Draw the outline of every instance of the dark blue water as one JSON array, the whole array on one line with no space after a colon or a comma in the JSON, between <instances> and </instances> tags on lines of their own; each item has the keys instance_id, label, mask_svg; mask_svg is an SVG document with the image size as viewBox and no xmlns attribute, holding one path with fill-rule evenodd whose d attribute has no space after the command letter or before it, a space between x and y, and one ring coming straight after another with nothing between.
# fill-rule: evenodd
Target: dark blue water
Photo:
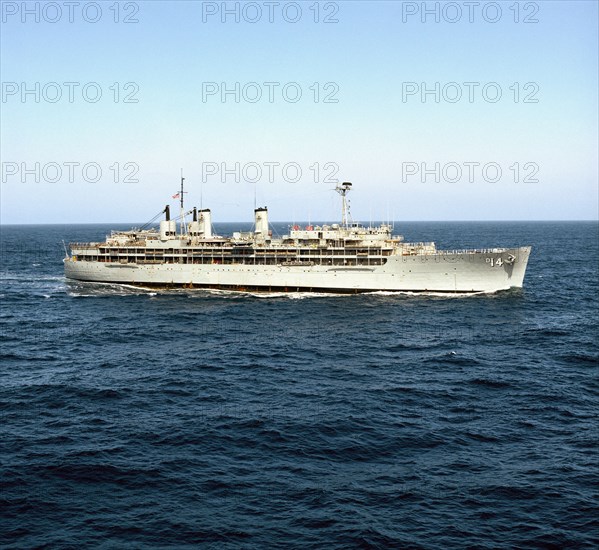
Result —
<instances>
[{"instance_id":1,"label":"dark blue water","mask_svg":"<svg viewBox=\"0 0 599 550\"><path fill-rule=\"evenodd\" d=\"M491 296L449 297L386 295L326 296L265 296L187 291L154 292L102 285L70 283L62 278L62 240L99 240L109 228L97 226L2 227L1 232L0 544L7 548L179 548L197 546L227 548L301 547L306 548L468 548L592 548L599 543L598 368L599 254L598 223L406 223L395 227L409 239L437 241L440 247L533 244L525 288Z\"/></svg>"}]
</instances>

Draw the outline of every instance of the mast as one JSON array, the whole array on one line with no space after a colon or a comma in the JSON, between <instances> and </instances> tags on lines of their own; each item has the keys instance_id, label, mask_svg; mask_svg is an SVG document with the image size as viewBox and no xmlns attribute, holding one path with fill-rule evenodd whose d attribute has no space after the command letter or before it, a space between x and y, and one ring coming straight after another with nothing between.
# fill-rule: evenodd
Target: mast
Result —
<instances>
[{"instance_id":1,"label":"mast","mask_svg":"<svg viewBox=\"0 0 599 550\"><path fill-rule=\"evenodd\" d=\"M181 186L179 194L180 204L180 220L181 218L180 226L180 230L182 237L186 232L185 216L184 205L184 182L185 178L183 176L183 171L181 168Z\"/></svg>"},{"instance_id":2,"label":"mast","mask_svg":"<svg viewBox=\"0 0 599 550\"><path fill-rule=\"evenodd\" d=\"M347 193L352 189L352 183L348 182L341 183L343 184L338 184L335 190L341 195L342 199L342 226L346 228L351 218L349 208L349 202L346 197Z\"/></svg>"},{"instance_id":3,"label":"mast","mask_svg":"<svg viewBox=\"0 0 599 550\"><path fill-rule=\"evenodd\" d=\"M183 214L184 210L184 182L185 178L181 175L181 182L180 199L181 211Z\"/></svg>"}]
</instances>

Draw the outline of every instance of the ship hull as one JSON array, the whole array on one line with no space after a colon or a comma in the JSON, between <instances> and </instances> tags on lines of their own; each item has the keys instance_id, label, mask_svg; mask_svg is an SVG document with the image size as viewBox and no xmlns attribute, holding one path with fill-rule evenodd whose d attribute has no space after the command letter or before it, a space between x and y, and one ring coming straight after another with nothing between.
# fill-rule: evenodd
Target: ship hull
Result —
<instances>
[{"instance_id":1,"label":"ship hull","mask_svg":"<svg viewBox=\"0 0 599 550\"><path fill-rule=\"evenodd\" d=\"M491 292L522 287L531 247L506 248L496 252L444 252L422 255L392 255L383 266L354 266L350 267L309 265L195 264L163 263L157 264L119 263L108 263L93 261L77 261L73 258L65 259L65 277L81 281L127 284L150 287L172 287L205 288L249 291L318 292L356 293L377 291L458 293Z\"/></svg>"}]
</instances>

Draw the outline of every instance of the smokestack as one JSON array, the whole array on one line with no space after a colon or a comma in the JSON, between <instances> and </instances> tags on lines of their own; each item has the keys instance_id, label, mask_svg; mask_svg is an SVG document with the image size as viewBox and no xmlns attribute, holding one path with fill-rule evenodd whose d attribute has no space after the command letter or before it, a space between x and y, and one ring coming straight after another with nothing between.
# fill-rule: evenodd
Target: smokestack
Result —
<instances>
[{"instance_id":1,"label":"smokestack","mask_svg":"<svg viewBox=\"0 0 599 550\"><path fill-rule=\"evenodd\" d=\"M256 236L260 236L266 239L268 236L269 227L268 229L268 220L267 207L255 209L255 232Z\"/></svg>"},{"instance_id":2,"label":"smokestack","mask_svg":"<svg viewBox=\"0 0 599 550\"><path fill-rule=\"evenodd\" d=\"M212 238L212 232L211 213L210 209L202 209L200 211L199 226L200 232L204 239L208 239Z\"/></svg>"},{"instance_id":3,"label":"smokestack","mask_svg":"<svg viewBox=\"0 0 599 550\"><path fill-rule=\"evenodd\" d=\"M167 221L171 220L170 219L170 206L168 205L166 205L164 212L165 212L166 220Z\"/></svg>"},{"instance_id":4,"label":"smokestack","mask_svg":"<svg viewBox=\"0 0 599 550\"><path fill-rule=\"evenodd\" d=\"M197 220L197 209L195 206L193 209L193 217L192 221L188 226L188 231L191 237L197 237L201 236L200 231L200 225L198 221Z\"/></svg>"}]
</instances>

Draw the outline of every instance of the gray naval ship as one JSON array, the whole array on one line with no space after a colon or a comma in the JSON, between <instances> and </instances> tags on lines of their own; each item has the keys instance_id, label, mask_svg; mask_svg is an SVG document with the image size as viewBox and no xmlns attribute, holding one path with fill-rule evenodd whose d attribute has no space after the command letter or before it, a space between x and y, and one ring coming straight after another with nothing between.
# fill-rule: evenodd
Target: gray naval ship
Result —
<instances>
[{"instance_id":1,"label":"gray naval ship","mask_svg":"<svg viewBox=\"0 0 599 550\"><path fill-rule=\"evenodd\" d=\"M269 225L267 208L256 208L254 230L249 232L236 232L227 237L214 234L210 209L196 209L185 212L183 200L183 178L181 178L179 231L176 220L171 219L169 205L159 214L165 216L158 229L133 229L129 231L113 231L104 242L70 243L64 263L66 277L73 280L168 288L178 287L249 291L361 293L381 291L449 293L487 293L522 287L531 247L448 250L438 250L433 242L405 242L401 236L393 235L390 224L367 227L351 220L347 195L353 184L346 182L335 187L342 200L342 222L329 225L290 226L288 234L274 237Z\"/></svg>"}]
</instances>

